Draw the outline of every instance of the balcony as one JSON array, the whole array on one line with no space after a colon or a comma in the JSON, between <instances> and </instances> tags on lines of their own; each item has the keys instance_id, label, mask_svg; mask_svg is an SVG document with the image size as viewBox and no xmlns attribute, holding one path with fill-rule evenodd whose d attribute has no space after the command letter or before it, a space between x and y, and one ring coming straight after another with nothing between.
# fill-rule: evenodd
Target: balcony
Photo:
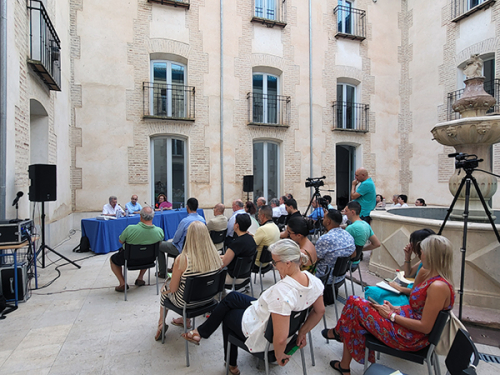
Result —
<instances>
[{"instance_id":1,"label":"balcony","mask_svg":"<svg viewBox=\"0 0 500 375\"><path fill-rule=\"evenodd\" d=\"M268 95L253 93L248 93L247 95L249 119L249 125L267 126L288 127L290 126L290 118L291 100L289 96L272 95Z\"/></svg>"},{"instance_id":2,"label":"balcony","mask_svg":"<svg viewBox=\"0 0 500 375\"><path fill-rule=\"evenodd\" d=\"M360 132L365 133L369 131L369 105L351 102L333 102L333 126L334 130L345 131Z\"/></svg>"},{"instance_id":3,"label":"balcony","mask_svg":"<svg viewBox=\"0 0 500 375\"><path fill-rule=\"evenodd\" d=\"M286 27L286 5L285 0L254 0L253 3L254 14L251 21L264 24L268 27L273 27L276 25L280 27Z\"/></svg>"},{"instance_id":4,"label":"balcony","mask_svg":"<svg viewBox=\"0 0 500 375\"><path fill-rule=\"evenodd\" d=\"M189 9L190 5L190 0L147 0L148 2L155 3L163 5L168 5L176 7L182 7L188 9Z\"/></svg>"},{"instance_id":5,"label":"balcony","mask_svg":"<svg viewBox=\"0 0 500 375\"><path fill-rule=\"evenodd\" d=\"M60 41L41 0L29 0L28 7L30 18L30 55L28 59L29 64L50 90L61 91Z\"/></svg>"},{"instance_id":6,"label":"balcony","mask_svg":"<svg viewBox=\"0 0 500 375\"><path fill-rule=\"evenodd\" d=\"M500 109L500 103L499 105L500 97L500 79L493 79L495 80L485 81L484 84L484 90L491 95L497 100L496 104L489 109L486 113L499 113ZM448 93L447 98L447 121L455 120L460 118L460 114L458 112L454 112L452 106L457 100L461 98L464 91L464 89L461 89Z\"/></svg>"},{"instance_id":7,"label":"balcony","mask_svg":"<svg viewBox=\"0 0 500 375\"><path fill-rule=\"evenodd\" d=\"M366 12L363 10L353 8L349 6L339 5L334 10L334 14L337 19L337 32L335 36L337 38L343 38L363 41L366 37Z\"/></svg>"},{"instance_id":8,"label":"balcony","mask_svg":"<svg viewBox=\"0 0 500 375\"><path fill-rule=\"evenodd\" d=\"M190 86L152 82L143 82L143 119L161 119L174 120L195 121L195 88Z\"/></svg>"},{"instance_id":9,"label":"balcony","mask_svg":"<svg viewBox=\"0 0 500 375\"><path fill-rule=\"evenodd\" d=\"M464 18L468 17L472 14L482 9L486 9L494 4L495 0L452 0L451 5L451 17L453 22L457 22Z\"/></svg>"}]
</instances>

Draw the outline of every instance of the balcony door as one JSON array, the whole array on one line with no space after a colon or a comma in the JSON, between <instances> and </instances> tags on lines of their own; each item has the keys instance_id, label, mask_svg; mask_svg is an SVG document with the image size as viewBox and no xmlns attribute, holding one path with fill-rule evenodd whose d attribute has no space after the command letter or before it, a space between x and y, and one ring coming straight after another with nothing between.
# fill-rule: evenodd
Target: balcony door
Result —
<instances>
[{"instance_id":1,"label":"balcony door","mask_svg":"<svg viewBox=\"0 0 500 375\"><path fill-rule=\"evenodd\" d=\"M340 211L346 206L350 199L350 195L352 183L355 177L355 167L356 163L355 158L356 151L355 147L347 145L336 145L336 161L335 165L336 173L336 199L337 207Z\"/></svg>"},{"instance_id":2,"label":"balcony door","mask_svg":"<svg viewBox=\"0 0 500 375\"><path fill-rule=\"evenodd\" d=\"M279 105L278 98L278 77L276 76L264 73L253 73L253 122L258 123L264 123L277 124L278 122Z\"/></svg>"},{"instance_id":3,"label":"balcony door","mask_svg":"<svg viewBox=\"0 0 500 375\"><path fill-rule=\"evenodd\" d=\"M255 17L263 18L271 20L276 20L276 0L255 0Z\"/></svg>"},{"instance_id":4,"label":"balcony door","mask_svg":"<svg viewBox=\"0 0 500 375\"><path fill-rule=\"evenodd\" d=\"M253 143L253 164L254 186L254 200L262 196L268 201L279 196L279 178L280 172L279 159L279 144L274 142L261 141Z\"/></svg>"},{"instance_id":5,"label":"balcony door","mask_svg":"<svg viewBox=\"0 0 500 375\"><path fill-rule=\"evenodd\" d=\"M153 185L152 183L153 197L153 201L161 193L165 194L169 202L173 203L173 208L177 208L184 204L186 199L186 144L185 140L172 137L158 137L151 140L152 167Z\"/></svg>"},{"instance_id":6,"label":"balcony door","mask_svg":"<svg viewBox=\"0 0 500 375\"><path fill-rule=\"evenodd\" d=\"M343 0L339 0L337 5L339 5L337 14L338 32L346 34L352 34L352 2L347 1Z\"/></svg>"},{"instance_id":7,"label":"balcony door","mask_svg":"<svg viewBox=\"0 0 500 375\"><path fill-rule=\"evenodd\" d=\"M337 85L337 101L339 104L337 111L337 123L339 128L348 129L355 129L356 120L355 117L356 88L355 86L347 84L342 83Z\"/></svg>"},{"instance_id":8,"label":"balcony door","mask_svg":"<svg viewBox=\"0 0 500 375\"><path fill-rule=\"evenodd\" d=\"M151 96L150 101L150 111L153 116L158 116L178 118L186 118L186 105L185 90L186 80L185 76L186 68L181 64L168 61L157 61L151 61L151 81L154 83L150 93Z\"/></svg>"}]
</instances>

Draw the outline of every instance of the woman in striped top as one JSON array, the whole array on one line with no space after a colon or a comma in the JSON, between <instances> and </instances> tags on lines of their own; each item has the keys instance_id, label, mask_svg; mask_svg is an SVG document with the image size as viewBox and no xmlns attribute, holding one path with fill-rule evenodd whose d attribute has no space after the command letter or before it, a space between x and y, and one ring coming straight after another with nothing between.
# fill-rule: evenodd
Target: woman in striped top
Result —
<instances>
[{"instance_id":1,"label":"woman in striped top","mask_svg":"<svg viewBox=\"0 0 500 375\"><path fill-rule=\"evenodd\" d=\"M222 265L222 261L217 251L210 238L208 230L205 224L199 221L195 221L190 224L187 232L185 245L183 250L179 256L174 261L171 278L168 278L162 289L160 309L160 315L157 332L155 336L155 340L160 340L162 328L165 323L162 319L162 307L166 297L175 305L181 308L185 305L184 298L184 293L187 276L203 275L207 275L218 272ZM211 301L202 301L187 305L187 307L194 307L203 305ZM169 328L167 324L166 330Z\"/></svg>"}]
</instances>

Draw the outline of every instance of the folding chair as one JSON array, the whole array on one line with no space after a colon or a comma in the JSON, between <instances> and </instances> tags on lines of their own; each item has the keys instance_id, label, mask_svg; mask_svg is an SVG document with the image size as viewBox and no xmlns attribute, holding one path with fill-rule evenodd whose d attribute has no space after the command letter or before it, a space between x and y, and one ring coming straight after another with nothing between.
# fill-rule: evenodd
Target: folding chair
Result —
<instances>
[{"instance_id":1,"label":"folding chair","mask_svg":"<svg viewBox=\"0 0 500 375\"><path fill-rule=\"evenodd\" d=\"M351 258L350 260L349 269L353 295L355 295L354 286L354 280L352 274L352 270L353 266L356 266L359 272L360 281L361 287L363 287L363 283L361 274L360 263L363 252L362 253L363 246L356 246L356 251L355 249L356 254L355 258Z\"/></svg>"},{"instance_id":2,"label":"folding chair","mask_svg":"<svg viewBox=\"0 0 500 375\"><path fill-rule=\"evenodd\" d=\"M233 281L231 285L227 284L225 285L225 289L230 289L233 291L237 289L241 289L250 283L252 298L254 295L253 290L253 286L251 280L251 271L255 261L255 255L248 257L240 257L236 258L236 262L234 268ZM236 280L244 278L246 279L242 282L236 285Z\"/></svg>"},{"instance_id":3,"label":"folding chair","mask_svg":"<svg viewBox=\"0 0 500 375\"><path fill-rule=\"evenodd\" d=\"M127 301L127 282L128 270L137 270L148 269L148 284L150 284L150 268L156 267L156 283L157 295L159 294L158 277L158 264L159 242L147 245L133 245L126 243L124 245L124 259L125 257L124 272L125 285L124 296L124 300ZM129 261L133 263L133 265L129 265Z\"/></svg>"},{"instance_id":4,"label":"folding chair","mask_svg":"<svg viewBox=\"0 0 500 375\"><path fill-rule=\"evenodd\" d=\"M365 351L365 359L364 370L366 374L368 367L369 350L374 350L372 351L383 353L413 362L422 364L425 362L427 365L429 375L432 375L432 366L434 366L434 375L440 375L440 370L438 357L435 351L435 347L439 341L444 328L449 318L449 312L444 310L439 312L433 328L429 334L428 338L430 345L416 352L403 351L389 347L370 334L365 334L365 342L366 346Z\"/></svg>"},{"instance_id":5,"label":"folding chair","mask_svg":"<svg viewBox=\"0 0 500 375\"><path fill-rule=\"evenodd\" d=\"M221 231L210 231L210 237L214 245L223 244L222 252L224 255L225 251L225 245L224 245L226 238L227 233L227 229L225 229Z\"/></svg>"},{"instance_id":6,"label":"folding chair","mask_svg":"<svg viewBox=\"0 0 500 375\"><path fill-rule=\"evenodd\" d=\"M345 276L347 272L350 266L350 255L345 257L340 257L336 259L335 265L332 271L333 278L338 277ZM345 277L342 281L341 281L332 285L334 300L334 304L337 321L339 320L337 305L336 307L337 296L335 290L339 288L343 284L345 288L346 296L346 300L348 296L347 288L347 284L345 282Z\"/></svg>"},{"instance_id":7,"label":"folding chair","mask_svg":"<svg viewBox=\"0 0 500 375\"><path fill-rule=\"evenodd\" d=\"M252 271L255 275L254 279L254 283L256 283L256 280L257 274L259 275L261 288L261 294L263 291L263 286L262 275L270 271L272 271L274 278L275 284L277 281L276 276L275 274L273 265L271 264L272 260L272 255L267 246L264 246L261 253L259 261L260 263L259 267L255 266L253 267ZM265 263L269 263L268 265L263 267L262 264Z\"/></svg>"},{"instance_id":8,"label":"folding chair","mask_svg":"<svg viewBox=\"0 0 500 375\"><path fill-rule=\"evenodd\" d=\"M273 350L269 350L273 339L273 326L271 317L270 316L264 337L267 340L266 347L264 352L250 352L248 348L243 341L231 335L228 338L226 364L226 375L229 373L229 358L231 345L235 345L265 362L266 375L269 375L269 362L275 362L276 358ZM306 319L308 314L308 309L297 312L291 312L288 338L292 337L286 346L285 353L289 352L296 344L297 336L298 331ZM300 350L302 362L303 374L307 375L303 348Z\"/></svg>"},{"instance_id":9,"label":"folding chair","mask_svg":"<svg viewBox=\"0 0 500 375\"><path fill-rule=\"evenodd\" d=\"M166 308L175 312L183 316L184 332L187 333L187 319L193 318L192 330L195 328L195 317L205 314L214 310L218 302L212 298L223 291L227 272L226 268L209 275L204 275L190 276L186 278L186 283L184 293L184 297L185 303L182 309L171 303L167 297L164 301L162 312L162 321L164 321ZM201 306L190 308L185 307L190 303L200 302L201 301L208 301L208 303ZM189 367L189 350L187 339L185 344L186 354L186 366ZM162 344L164 343L165 337L165 324L163 324L162 335Z\"/></svg>"}]
</instances>

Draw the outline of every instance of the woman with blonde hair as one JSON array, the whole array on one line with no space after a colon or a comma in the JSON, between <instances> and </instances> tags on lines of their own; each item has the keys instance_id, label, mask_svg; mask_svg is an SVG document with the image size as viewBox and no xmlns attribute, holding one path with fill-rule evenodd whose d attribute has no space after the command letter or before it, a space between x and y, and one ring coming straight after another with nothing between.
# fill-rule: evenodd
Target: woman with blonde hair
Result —
<instances>
[{"instance_id":1,"label":"woman with blonde hair","mask_svg":"<svg viewBox=\"0 0 500 375\"><path fill-rule=\"evenodd\" d=\"M343 343L343 353L341 361L334 360L330 362L332 368L342 374L350 374L350 364L353 358L360 363L364 363L365 343L365 334L369 332L385 344L390 347L406 351L418 351L429 345L428 337L441 310L452 310L455 295L452 280L452 270L453 254L451 242L443 236L431 235L421 242L421 259L423 267L417 276L414 287L410 296L409 305L397 307L386 301L381 305L375 304L356 296L349 297L335 328L330 330L325 330L321 333L327 337ZM370 352L369 361L374 362L374 353Z\"/></svg>"},{"instance_id":2,"label":"woman with blonde hair","mask_svg":"<svg viewBox=\"0 0 500 375\"><path fill-rule=\"evenodd\" d=\"M172 275L165 283L162 289L160 308L160 315L157 332L155 336L155 340L160 340L163 326L165 323L162 319L162 307L166 297L175 305L181 308L185 305L184 298L184 293L187 276L208 275L218 272L222 265L222 261L213 243L210 238L208 230L205 224L199 221L194 221L189 226L187 231L185 245L183 250L179 256L175 259L172 270ZM190 308L207 304L210 300L191 303L186 306ZM172 320L172 325L183 326L182 318ZM190 320L186 324L190 327ZM168 311L165 312L165 318ZM165 332L168 328L167 324Z\"/></svg>"},{"instance_id":3,"label":"woman with blonde hair","mask_svg":"<svg viewBox=\"0 0 500 375\"><path fill-rule=\"evenodd\" d=\"M307 319L300 329L296 343L301 348L306 345L306 335L321 319L325 310L322 297L323 285L320 280L308 272L300 270L300 265L305 264L308 259L295 242L289 239L283 239L271 245L269 249L272 254L272 263L279 272L281 280L263 292L257 301L252 297L236 292L231 292L223 299L205 322L196 329L181 335L187 340L195 344L199 345L201 338L208 338L223 324L223 346L226 358L227 345L229 334L235 336L244 341L251 352L263 352L266 342L263 338L269 319L272 319L274 330L273 343L275 356L279 365L283 366L289 361L290 355L285 354L291 312L311 308ZM240 374L237 364L237 347L232 345L229 359L229 370L231 374L236 375Z\"/></svg>"}]
</instances>

